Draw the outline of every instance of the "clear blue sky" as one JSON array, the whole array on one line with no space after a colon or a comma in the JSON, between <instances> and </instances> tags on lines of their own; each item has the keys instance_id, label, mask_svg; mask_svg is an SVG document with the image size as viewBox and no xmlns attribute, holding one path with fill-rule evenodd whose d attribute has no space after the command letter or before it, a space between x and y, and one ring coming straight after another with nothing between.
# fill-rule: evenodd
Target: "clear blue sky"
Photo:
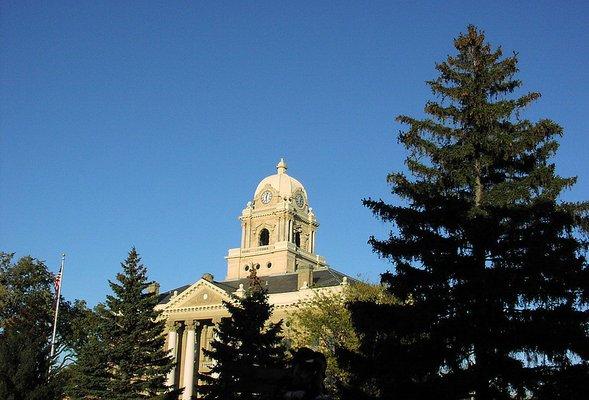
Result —
<instances>
[{"instance_id":1,"label":"clear blue sky","mask_svg":"<svg viewBox=\"0 0 589 400\"><path fill-rule=\"evenodd\" d=\"M437 76L433 65L453 52L452 39L471 22L486 31L490 43L501 44L506 52L518 51L524 90L540 91L544 96L525 115L532 119L549 116L566 129L556 161L560 175L578 175L578 185L564 196L568 200L589 199L589 177L587 119L589 108L589 2L440 1L424 2L145 1L4 1L0 2L1 103L0 112L0 249L22 255L30 254L45 261L52 270L57 270L61 251L68 253L63 292L68 299L85 298L92 306L108 293L107 279L112 279L131 246L136 245L153 279L160 281L164 290L196 281L205 271L224 278L226 251L240 244L239 215L261 178L273 173L279 157L286 157L290 174L305 184L320 224L316 248L336 269L374 279L390 266L373 254L366 242L370 234L384 235L389 229L361 206L363 196L391 199L385 180L387 172L402 169L405 150L395 141L400 126L393 121L398 113L419 116L431 94L424 82Z\"/></svg>"}]
</instances>

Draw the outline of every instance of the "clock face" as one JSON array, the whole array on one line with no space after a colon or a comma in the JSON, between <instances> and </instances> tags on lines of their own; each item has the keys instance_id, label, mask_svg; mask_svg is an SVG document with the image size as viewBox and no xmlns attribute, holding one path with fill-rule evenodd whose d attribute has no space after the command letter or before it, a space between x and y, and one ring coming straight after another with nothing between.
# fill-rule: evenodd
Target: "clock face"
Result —
<instances>
[{"instance_id":1,"label":"clock face","mask_svg":"<svg viewBox=\"0 0 589 400\"><path fill-rule=\"evenodd\" d=\"M268 191L263 192L261 196L261 200L263 204L267 204L271 201L272 197L272 193L271 192L267 190Z\"/></svg>"},{"instance_id":2,"label":"clock face","mask_svg":"<svg viewBox=\"0 0 589 400\"><path fill-rule=\"evenodd\" d=\"M298 193L295 198L295 202L298 207L301 208L302 208L305 202L304 203L304 198L302 194L300 193Z\"/></svg>"}]
</instances>

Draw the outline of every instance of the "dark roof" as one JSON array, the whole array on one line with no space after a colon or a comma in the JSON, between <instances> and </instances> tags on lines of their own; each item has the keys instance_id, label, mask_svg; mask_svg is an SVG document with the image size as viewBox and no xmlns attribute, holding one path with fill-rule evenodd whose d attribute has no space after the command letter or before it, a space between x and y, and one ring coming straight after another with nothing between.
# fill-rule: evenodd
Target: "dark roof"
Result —
<instances>
[{"instance_id":1,"label":"dark roof","mask_svg":"<svg viewBox=\"0 0 589 400\"><path fill-rule=\"evenodd\" d=\"M171 298L175 291L178 295L179 294L190 287L192 285L184 285L184 286L165 292L161 293L158 298L159 301L158 304L164 304L168 302Z\"/></svg>"},{"instance_id":2,"label":"dark roof","mask_svg":"<svg viewBox=\"0 0 589 400\"><path fill-rule=\"evenodd\" d=\"M269 294L284 293L293 292L298 290L298 274L295 272L282 275L264 276L259 277L262 283L267 289ZM334 286L339 286L342 282L345 276L351 284L356 280L340 272L330 268L313 270L313 287L318 288ZM247 278L237 280L216 282L215 280L211 283L229 293L235 292L242 283L247 289ZM164 304L168 302L176 290L178 295L192 285L186 285L161 294L159 304Z\"/></svg>"}]
</instances>

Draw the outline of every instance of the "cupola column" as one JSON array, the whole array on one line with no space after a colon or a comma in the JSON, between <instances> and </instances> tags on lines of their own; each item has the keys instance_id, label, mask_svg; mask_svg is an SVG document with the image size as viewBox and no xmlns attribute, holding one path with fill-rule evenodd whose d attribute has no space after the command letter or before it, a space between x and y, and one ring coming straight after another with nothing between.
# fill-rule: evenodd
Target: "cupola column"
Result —
<instances>
[{"instance_id":1,"label":"cupola column","mask_svg":"<svg viewBox=\"0 0 589 400\"><path fill-rule=\"evenodd\" d=\"M245 246L243 247L247 248L251 247L251 223L247 221L246 220L245 227L245 239L244 237Z\"/></svg>"},{"instance_id":2,"label":"cupola column","mask_svg":"<svg viewBox=\"0 0 589 400\"><path fill-rule=\"evenodd\" d=\"M241 224L242 229L241 242L241 248L245 248L245 244L246 230L246 224L243 220Z\"/></svg>"}]
</instances>

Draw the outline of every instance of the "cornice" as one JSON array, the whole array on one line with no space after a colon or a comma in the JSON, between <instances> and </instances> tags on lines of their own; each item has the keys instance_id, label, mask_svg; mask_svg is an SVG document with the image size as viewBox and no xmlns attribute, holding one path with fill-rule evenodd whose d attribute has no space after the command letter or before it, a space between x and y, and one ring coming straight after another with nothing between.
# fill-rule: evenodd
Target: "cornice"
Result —
<instances>
[{"instance_id":1,"label":"cornice","mask_svg":"<svg viewBox=\"0 0 589 400\"><path fill-rule=\"evenodd\" d=\"M230 298L230 295L226 291L207 281L201 278L191 286L180 294L170 300L165 306L163 313L167 312L169 309L173 309L176 304L187 299L193 294L201 287L205 287L217 293L226 298Z\"/></svg>"}]
</instances>

